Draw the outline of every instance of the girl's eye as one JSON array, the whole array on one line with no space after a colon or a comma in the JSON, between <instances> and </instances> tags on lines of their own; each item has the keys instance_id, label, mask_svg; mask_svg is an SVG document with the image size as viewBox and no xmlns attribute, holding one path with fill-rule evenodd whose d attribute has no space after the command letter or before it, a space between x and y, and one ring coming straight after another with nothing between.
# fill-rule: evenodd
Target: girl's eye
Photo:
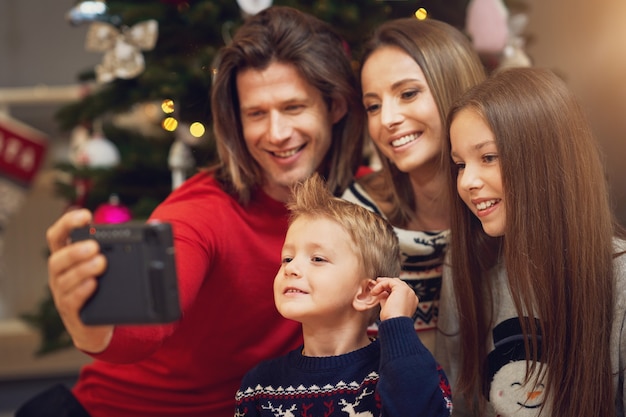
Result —
<instances>
[{"instance_id":1,"label":"girl's eye","mask_svg":"<svg viewBox=\"0 0 626 417\"><path fill-rule=\"evenodd\" d=\"M312 261L317 263L318 262L325 262L325 259L321 257L317 256L313 256L311 259Z\"/></svg>"},{"instance_id":2,"label":"girl's eye","mask_svg":"<svg viewBox=\"0 0 626 417\"><path fill-rule=\"evenodd\" d=\"M497 161L498 159L498 155L496 154L489 154L483 156L483 160L487 163L492 163Z\"/></svg>"},{"instance_id":3,"label":"girl's eye","mask_svg":"<svg viewBox=\"0 0 626 417\"><path fill-rule=\"evenodd\" d=\"M457 171L464 169L466 164L462 162L455 162L454 164L456 168Z\"/></svg>"},{"instance_id":4,"label":"girl's eye","mask_svg":"<svg viewBox=\"0 0 626 417\"><path fill-rule=\"evenodd\" d=\"M288 263L292 261L293 258L289 257L283 257L281 262L284 264L284 263Z\"/></svg>"}]
</instances>

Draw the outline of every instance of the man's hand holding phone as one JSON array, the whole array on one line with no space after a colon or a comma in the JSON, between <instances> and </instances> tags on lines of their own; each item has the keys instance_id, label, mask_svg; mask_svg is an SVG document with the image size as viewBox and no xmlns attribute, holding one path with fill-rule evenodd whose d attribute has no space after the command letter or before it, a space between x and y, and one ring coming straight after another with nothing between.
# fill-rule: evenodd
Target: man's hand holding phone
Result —
<instances>
[{"instance_id":1,"label":"man's hand holding phone","mask_svg":"<svg viewBox=\"0 0 626 417\"><path fill-rule=\"evenodd\" d=\"M69 235L73 229L86 226L93 219L91 214L86 208L66 213L61 217L47 230L46 237L51 253L48 260L49 277L48 282L57 310L76 347L87 352L96 353L103 351L109 344L113 331L113 326L86 326L80 318L80 310L85 303L97 288L97 277L106 270L106 258L100 253L99 246L96 241L89 241L69 243Z\"/></svg>"}]
</instances>

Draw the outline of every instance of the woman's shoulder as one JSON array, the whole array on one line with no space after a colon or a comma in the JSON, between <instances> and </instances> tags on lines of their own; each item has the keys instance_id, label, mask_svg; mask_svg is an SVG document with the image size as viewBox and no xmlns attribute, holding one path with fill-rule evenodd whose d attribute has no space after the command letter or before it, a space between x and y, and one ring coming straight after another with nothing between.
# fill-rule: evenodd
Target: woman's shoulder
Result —
<instances>
[{"instance_id":1,"label":"woman's shoulder","mask_svg":"<svg viewBox=\"0 0 626 417\"><path fill-rule=\"evenodd\" d=\"M354 181L346 190L342 196L346 200L362 206L386 218L391 208L393 207L391 189L387 184L387 182L381 171L376 171L361 177Z\"/></svg>"}]
</instances>

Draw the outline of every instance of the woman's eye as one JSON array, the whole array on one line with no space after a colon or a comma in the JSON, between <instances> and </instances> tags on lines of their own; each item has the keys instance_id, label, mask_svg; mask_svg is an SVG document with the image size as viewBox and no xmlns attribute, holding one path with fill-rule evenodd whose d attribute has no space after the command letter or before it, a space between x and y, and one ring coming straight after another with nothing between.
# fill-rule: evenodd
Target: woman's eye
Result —
<instances>
[{"instance_id":1,"label":"woman's eye","mask_svg":"<svg viewBox=\"0 0 626 417\"><path fill-rule=\"evenodd\" d=\"M416 96L419 92L418 90L410 90L402 93L401 96L404 99L410 99Z\"/></svg>"},{"instance_id":2,"label":"woman's eye","mask_svg":"<svg viewBox=\"0 0 626 417\"><path fill-rule=\"evenodd\" d=\"M376 111L381 107L377 104L373 104L371 105L367 105L366 104L365 109L367 113L371 113Z\"/></svg>"}]
</instances>

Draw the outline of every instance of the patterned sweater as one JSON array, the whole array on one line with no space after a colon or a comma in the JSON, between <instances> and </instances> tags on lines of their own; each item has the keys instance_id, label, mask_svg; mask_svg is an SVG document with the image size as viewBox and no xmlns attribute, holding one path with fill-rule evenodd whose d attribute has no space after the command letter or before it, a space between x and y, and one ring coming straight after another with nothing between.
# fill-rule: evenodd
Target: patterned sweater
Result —
<instances>
[{"instance_id":1,"label":"patterned sweater","mask_svg":"<svg viewBox=\"0 0 626 417\"><path fill-rule=\"evenodd\" d=\"M536 417L545 398L536 388L533 396L528 394L532 385L527 386L520 382L524 381L526 369L522 354L515 358L515 352L523 352L523 342L516 347L513 341L520 340L520 332L515 330L519 321L512 299L505 270L500 265L493 277L495 294L494 298L498 301L494 313L494 327L488 342L489 355L486 361L490 368L497 364L491 384L491 401L484 417L503 416ZM626 415L626 329L624 325L626 321L626 254L614 258L614 268L616 291L615 307L611 340L611 359L616 399L616 416L622 417ZM455 381L459 372L460 342L456 306L452 284L453 274L446 266L441 298L442 312L439 322L441 333L437 340L436 357L444 368L451 381ZM470 417L471 413L460 394L455 400L454 417ZM615 249L616 253L626 250L626 241L615 240ZM549 402L540 417L551 417Z\"/></svg>"},{"instance_id":2,"label":"patterned sweater","mask_svg":"<svg viewBox=\"0 0 626 417\"><path fill-rule=\"evenodd\" d=\"M379 338L365 347L343 355L327 357L303 357L301 347L281 357L261 363L246 375L236 396L236 416L290 417L355 416L363 417L384 416L408 417L415 416L426 417L449 416L452 408L450 388L444 372L421 342L414 331L411 319L402 317L386 320L380 324Z\"/></svg>"},{"instance_id":3,"label":"patterned sweater","mask_svg":"<svg viewBox=\"0 0 626 417\"><path fill-rule=\"evenodd\" d=\"M419 305L414 316L414 326L425 346L432 352L434 352L442 275L443 261L448 242L449 230L434 232L409 230L393 227L399 239L402 261L402 269L400 278L413 288L420 301ZM344 193L342 198L346 200L362 206L384 217L386 217L367 192L357 183L353 183ZM375 325L370 328L370 334L375 335L377 330Z\"/></svg>"}]
</instances>

